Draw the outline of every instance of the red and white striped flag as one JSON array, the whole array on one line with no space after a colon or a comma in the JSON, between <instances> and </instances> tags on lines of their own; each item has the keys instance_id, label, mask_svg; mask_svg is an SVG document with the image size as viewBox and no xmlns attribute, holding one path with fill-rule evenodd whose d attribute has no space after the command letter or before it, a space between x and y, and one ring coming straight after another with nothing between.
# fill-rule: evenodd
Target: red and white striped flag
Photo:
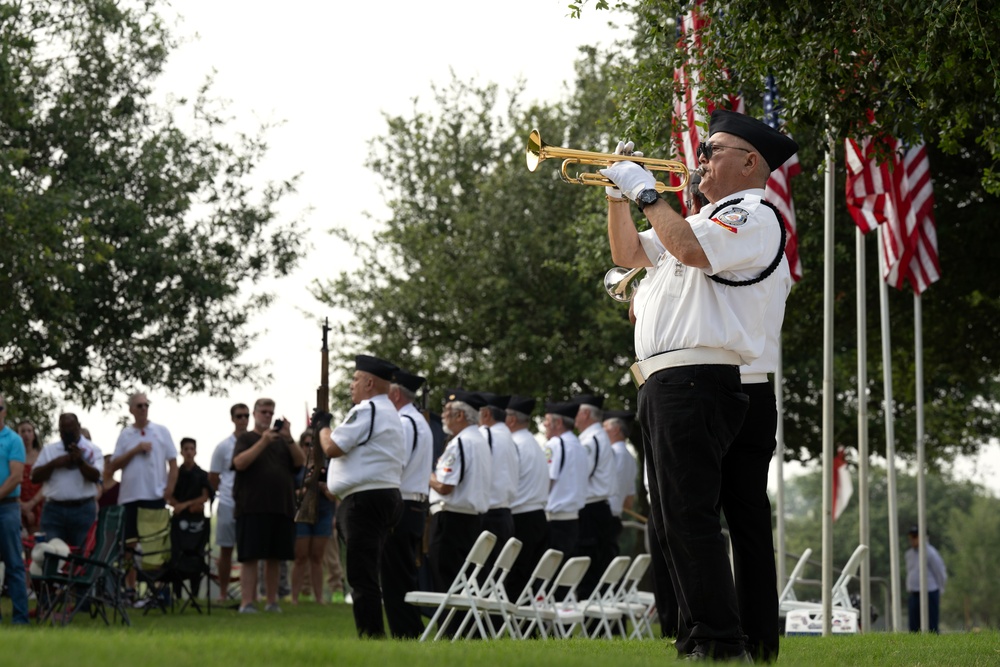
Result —
<instances>
[{"instance_id":1,"label":"red and white striped flag","mask_svg":"<svg viewBox=\"0 0 1000 667\"><path fill-rule=\"evenodd\" d=\"M711 20L703 13L700 0L678 20L678 50L684 54L684 64L674 72L675 87L682 92L675 100L674 122L679 124L675 132L675 145L678 160L684 163L691 172L699 167L696 151L699 141L699 127L705 127L709 116L717 106L713 100L706 100L703 107L700 102L702 81L701 68L704 58L701 33ZM730 96L721 107L744 113L745 105L741 96ZM682 215L687 215L683 192L678 192ZM680 183L680 178L675 174L670 175L671 184L675 186Z\"/></svg>"},{"instance_id":2,"label":"red and white striped flag","mask_svg":"<svg viewBox=\"0 0 1000 667\"><path fill-rule=\"evenodd\" d=\"M792 278L797 283L802 277L802 266L799 254L796 227L796 217L791 188L791 178L799 174L801 169L797 154L793 154L781 167L772 172L765 189L765 199L776 207L782 214L786 230L786 243L785 250ZM776 129L780 129L780 106L777 88L773 75L768 75L764 98L764 122Z\"/></svg>"},{"instance_id":3,"label":"red and white striped flag","mask_svg":"<svg viewBox=\"0 0 1000 667\"><path fill-rule=\"evenodd\" d=\"M876 140L866 137L860 144L851 138L845 141L847 170L846 192L849 211L864 234L881 225L886 270L884 280L898 289L902 289L904 280L908 279L915 293L920 294L931 284L940 278L936 231L933 213L933 188L925 145L906 146L896 139L886 138ZM877 162L875 141L883 141L892 158L881 164Z\"/></svg>"},{"instance_id":4,"label":"red and white striped flag","mask_svg":"<svg viewBox=\"0 0 1000 667\"><path fill-rule=\"evenodd\" d=\"M833 494L832 502L833 510L833 520L836 521L843 513L846 508L853 493L853 482L848 468L846 464L846 457L843 447L839 447L834 457L833 476L833 482L832 486Z\"/></svg>"}]
</instances>

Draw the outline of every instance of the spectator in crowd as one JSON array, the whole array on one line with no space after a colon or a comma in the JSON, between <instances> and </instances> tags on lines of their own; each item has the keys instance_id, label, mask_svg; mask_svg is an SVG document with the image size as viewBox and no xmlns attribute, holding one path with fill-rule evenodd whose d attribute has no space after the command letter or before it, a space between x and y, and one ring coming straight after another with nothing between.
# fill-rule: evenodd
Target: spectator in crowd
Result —
<instances>
[{"instance_id":1,"label":"spectator in crowd","mask_svg":"<svg viewBox=\"0 0 1000 667\"><path fill-rule=\"evenodd\" d=\"M41 528L48 539L61 539L71 547L83 548L90 529L97 517L97 499L104 463L101 451L82 435L77 415L65 412L59 418L60 440L45 446L39 455L32 472L32 481L43 484L43 492L47 499L45 511L42 516Z\"/></svg>"},{"instance_id":2,"label":"spectator in crowd","mask_svg":"<svg viewBox=\"0 0 1000 667\"><path fill-rule=\"evenodd\" d=\"M281 561L294 560L295 522L295 475L305 462L305 455L291 434L288 419L279 419L271 426L275 405L273 399L261 398L256 401L253 412L254 428L238 437L235 444L232 465L236 472L234 487L238 558L241 564L241 613L257 613L255 603L259 561L265 561L266 612L281 612L278 602L279 571Z\"/></svg>"},{"instance_id":3,"label":"spectator in crowd","mask_svg":"<svg viewBox=\"0 0 1000 667\"><path fill-rule=\"evenodd\" d=\"M0 394L0 563L4 564L8 591L12 604L12 623L16 625L25 625L29 624L27 587L21 536L21 522L19 500L21 483L25 458L25 451L22 439L16 432L5 424L7 412L7 402L4 396Z\"/></svg>"},{"instance_id":4,"label":"spectator in crowd","mask_svg":"<svg viewBox=\"0 0 1000 667\"><path fill-rule=\"evenodd\" d=\"M150 402L145 393L134 393L128 399L129 411L134 419L134 423L124 428L118 438L111 464L112 472L121 470L119 501L125 508L126 557L130 559L139 537L137 520L139 508L162 509L173 494L177 479L177 451L169 431L166 427L150 421L148 417ZM126 576L127 594L133 597L137 575L133 567Z\"/></svg>"},{"instance_id":5,"label":"spectator in crowd","mask_svg":"<svg viewBox=\"0 0 1000 667\"><path fill-rule=\"evenodd\" d=\"M305 454L305 465L302 472L303 482L297 491L298 507L295 517L296 532L295 559L291 576L291 602L296 605L307 574L316 604L323 604L323 557L332 532L335 501L327 486L327 460L313 434L312 429L306 429L300 436L299 443Z\"/></svg>"},{"instance_id":6,"label":"spectator in crowd","mask_svg":"<svg viewBox=\"0 0 1000 667\"><path fill-rule=\"evenodd\" d=\"M215 520L215 542L220 551L217 568L219 589L219 602L227 602L232 566L232 555L236 540L235 502L233 490L236 473L232 466L233 452L236 440L248 430L250 411L249 407L241 402L230 407L230 416L235 430L215 447L210 464L209 482L219 499Z\"/></svg>"},{"instance_id":7,"label":"spectator in crowd","mask_svg":"<svg viewBox=\"0 0 1000 667\"><path fill-rule=\"evenodd\" d=\"M921 632L920 599L920 587L919 528L916 524L908 530L909 547L905 554L907 575L906 584L908 595L909 632ZM928 540L925 546L927 562L928 629L934 633L939 633L940 597L944 591L947 580L947 572L940 553Z\"/></svg>"},{"instance_id":8,"label":"spectator in crowd","mask_svg":"<svg viewBox=\"0 0 1000 667\"><path fill-rule=\"evenodd\" d=\"M22 526L29 536L39 531L41 515L45 499L41 484L37 484L31 481L31 471L42 449L42 444L33 423L27 420L22 420L17 424L16 430L25 445L26 458L21 486L20 504L22 519Z\"/></svg>"},{"instance_id":9,"label":"spectator in crowd","mask_svg":"<svg viewBox=\"0 0 1000 667\"><path fill-rule=\"evenodd\" d=\"M103 457L104 466L102 475L101 490L98 500L98 506L99 510L109 506L119 505L119 498L120 484L114 476L115 472L111 465L113 454L105 454Z\"/></svg>"},{"instance_id":10,"label":"spectator in crowd","mask_svg":"<svg viewBox=\"0 0 1000 667\"><path fill-rule=\"evenodd\" d=\"M195 518L203 518L205 514L205 505L209 504L214 494L207 473L196 464L195 459L197 452L197 442L192 438L186 437L181 439L181 453L183 462L178 472L178 477L174 492L172 505L175 516Z\"/></svg>"}]
</instances>

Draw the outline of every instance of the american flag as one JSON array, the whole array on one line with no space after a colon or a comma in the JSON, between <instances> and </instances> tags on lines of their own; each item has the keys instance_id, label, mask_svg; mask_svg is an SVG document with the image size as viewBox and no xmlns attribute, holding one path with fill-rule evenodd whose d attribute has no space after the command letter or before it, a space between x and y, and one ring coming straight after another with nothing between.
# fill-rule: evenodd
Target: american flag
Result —
<instances>
[{"instance_id":1,"label":"american flag","mask_svg":"<svg viewBox=\"0 0 1000 667\"><path fill-rule=\"evenodd\" d=\"M933 188L925 144L908 146L893 138L865 138L859 143L851 138L845 141L847 170L846 192L849 211L860 229L866 233L880 226L883 238L886 283L902 290L904 280L908 280L915 293L920 294L941 277L933 212ZM876 149L877 141L881 141L892 158L878 165Z\"/></svg>"},{"instance_id":2,"label":"american flag","mask_svg":"<svg viewBox=\"0 0 1000 667\"><path fill-rule=\"evenodd\" d=\"M773 204L781 213L784 219L787 235L785 251L793 280L797 282L802 278L802 267L799 255L794 204L791 189L791 178L799 174L801 170L797 154L793 154L781 167L772 172L765 190L765 199ZM780 129L780 103L773 75L768 75L764 97L764 122L776 129Z\"/></svg>"},{"instance_id":3,"label":"american flag","mask_svg":"<svg viewBox=\"0 0 1000 667\"><path fill-rule=\"evenodd\" d=\"M675 134L675 144L678 160L684 163L691 172L699 167L696 152L699 141L699 127L707 126L707 119L717 105L711 100L706 100L703 106L700 102L700 93L702 82L700 66L704 59L701 32L710 22L709 18L703 13L700 0L678 20L678 51L684 55L684 64L674 72L675 89L681 92L675 99L674 122L678 124ZM730 96L723 107L742 113L745 109L742 96ZM678 192L682 215L687 215L683 192ZM681 182L675 174L671 174L671 184L675 186Z\"/></svg>"}]
</instances>

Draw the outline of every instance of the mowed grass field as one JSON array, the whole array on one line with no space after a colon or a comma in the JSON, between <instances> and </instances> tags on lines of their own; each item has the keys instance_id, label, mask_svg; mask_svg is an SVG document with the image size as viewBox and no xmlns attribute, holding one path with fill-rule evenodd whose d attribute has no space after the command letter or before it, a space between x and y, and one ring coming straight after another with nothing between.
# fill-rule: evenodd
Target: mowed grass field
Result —
<instances>
[{"instance_id":1,"label":"mowed grass field","mask_svg":"<svg viewBox=\"0 0 1000 667\"><path fill-rule=\"evenodd\" d=\"M189 610L182 614L143 613L133 610L131 627L105 627L102 621L79 616L69 628L33 627L13 629L9 624L10 603L3 599L4 625L0 626L0 667L115 667L119 665L142 667L213 667L365 665L376 667L505 667L509 665L548 667L607 667L646 666L676 661L675 651L667 641L548 640L440 643L357 640L349 605L320 606L308 601L296 607L284 603L282 614L239 615L234 610L214 608L210 616ZM961 665L1000 666L1000 632L983 632L923 636L906 634L877 634L844 637L790 637L783 640L778 664L840 667L845 665L916 666Z\"/></svg>"}]
</instances>

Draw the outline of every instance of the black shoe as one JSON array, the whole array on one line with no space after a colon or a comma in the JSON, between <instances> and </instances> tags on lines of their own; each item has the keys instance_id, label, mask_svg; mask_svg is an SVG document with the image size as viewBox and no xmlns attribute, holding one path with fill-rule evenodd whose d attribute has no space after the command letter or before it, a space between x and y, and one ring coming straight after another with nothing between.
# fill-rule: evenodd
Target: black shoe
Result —
<instances>
[{"instance_id":1,"label":"black shoe","mask_svg":"<svg viewBox=\"0 0 1000 667\"><path fill-rule=\"evenodd\" d=\"M750 654L745 651L741 651L737 654L725 655L710 655L707 648L703 646L698 646L690 653L685 656L682 660L689 661L718 662L727 662L753 664L753 660Z\"/></svg>"}]
</instances>

